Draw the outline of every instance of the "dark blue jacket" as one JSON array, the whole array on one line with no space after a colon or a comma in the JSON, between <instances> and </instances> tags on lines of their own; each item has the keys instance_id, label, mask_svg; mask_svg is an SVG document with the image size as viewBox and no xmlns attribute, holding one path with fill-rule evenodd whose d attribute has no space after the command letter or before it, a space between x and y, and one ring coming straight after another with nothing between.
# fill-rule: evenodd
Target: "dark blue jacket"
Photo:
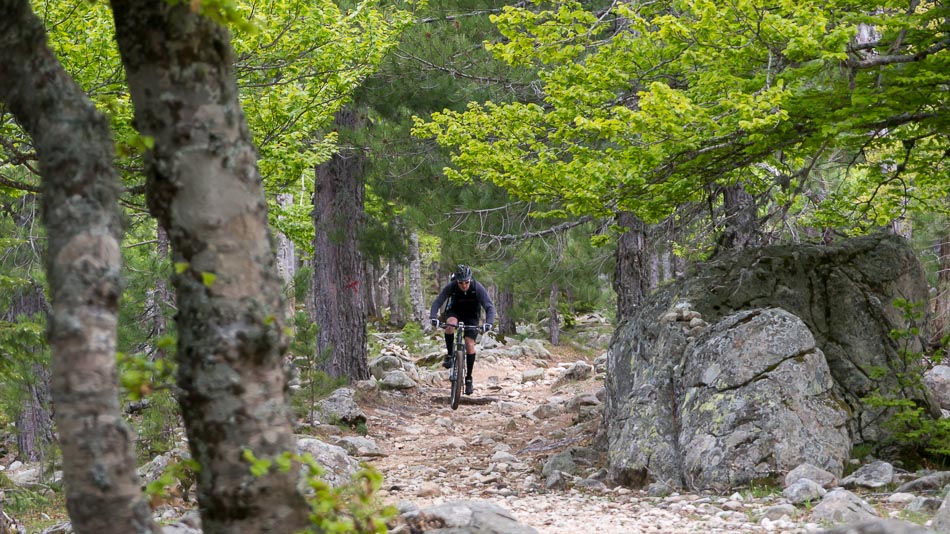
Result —
<instances>
[{"instance_id":1,"label":"dark blue jacket","mask_svg":"<svg viewBox=\"0 0 950 534\"><path fill-rule=\"evenodd\" d=\"M463 291L454 280L445 286L444 286L432 305L430 311L430 319L437 318L441 306L448 300L446 311L463 318L470 317L478 318L480 312L479 307L483 308L486 314L485 323L494 323L495 311L493 303L486 289L480 283L473 279L467 290Z\"/></svg>"}]
</instances>

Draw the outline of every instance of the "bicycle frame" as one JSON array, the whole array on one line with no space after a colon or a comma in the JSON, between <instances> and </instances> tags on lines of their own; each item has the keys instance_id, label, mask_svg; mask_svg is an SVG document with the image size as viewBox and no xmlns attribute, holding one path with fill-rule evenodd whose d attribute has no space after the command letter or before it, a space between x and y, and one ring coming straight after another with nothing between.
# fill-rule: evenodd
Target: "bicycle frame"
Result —
<instances>
[{"instance_id":1,"label":"bicycle frame","mask_svg":"<svg viewBox=\"0 0 950 534\"><path fill-rule=\"evenodd\" d=\"M466 377L467 367L466 363L467 353L464 334L466 329L475 331L477 336L478 331L477 326L468 326L460 322L455 328L455 340L453 346L452 366L450 369L450 405L453 410L457 409L461 398ZM443 322L442 327L453 326Z\"/></svg>"}]
</instances>

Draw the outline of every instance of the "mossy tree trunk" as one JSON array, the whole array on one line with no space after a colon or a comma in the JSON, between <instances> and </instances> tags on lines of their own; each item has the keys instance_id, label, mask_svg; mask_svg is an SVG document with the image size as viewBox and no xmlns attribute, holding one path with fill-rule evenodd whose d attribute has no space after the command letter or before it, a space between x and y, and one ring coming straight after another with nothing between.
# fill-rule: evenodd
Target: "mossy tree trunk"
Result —
<instances>
[{"instance_id":1,"label":"mossy tree trunk","mask_svg":"<svg viewBox=\"0 0 950 534\"><path fill-rule=\"evenodd\" d=\"M135 110L135 126L155 143L146 154L147 199L150 210L168 232L173 251L174 283L178 301L179 399L193 457L201 464L196 482L203 532L232 534L297 531L308 525L308 507L296 488L296 470L254 476L243 456L246 449L262 459L295 450L284 358L288 343L281 287L256 153L238 97L229 32L220 25L194 13L188 5L142 0L114 0L112 4L119 47Z\"/></svg>"},{"instance_id":2,"label":"mossy tree trunk","mask_svg":"<svg viewBox=\"0 0 950 534\"><path fill-rule=\"evenodd\" d=\"M140 488L133 449L134 437L119 409L116 367L118 301L121 293L121 226L117 200L119 185L113 163L114 151L108 123L48 49L45 30L26 0L0 0L0 100L30 135L36 148L42 180L42 213L48 236L46 267L52 308L49 316L48 337L53 360L52 392L56 406L56 420L62 454L67 507L76 534L129 533L159 533Z\"/></svg>"}]
</instances>

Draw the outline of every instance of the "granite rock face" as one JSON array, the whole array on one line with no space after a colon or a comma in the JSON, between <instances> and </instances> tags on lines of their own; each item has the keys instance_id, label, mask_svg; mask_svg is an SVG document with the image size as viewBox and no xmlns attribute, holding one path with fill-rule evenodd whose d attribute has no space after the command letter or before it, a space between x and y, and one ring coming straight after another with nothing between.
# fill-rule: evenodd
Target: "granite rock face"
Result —
<instances>
[{"instance_id":1,"label":"granite rock face","mask_svg":"<svg viewBox=\"0 0 950 534\"><path fill-rule=\"evenodd\" d=\"M655 480L679 487L720 490L763 479L777 479L805 461L839 476L852 444L885 438L887 414L860 401L877 390L916 400L933 417L940 417L939 406L925 387L897 383L897 377L910 371L901 351L920 352L927 332L894 341L892 331L909 331L912 326L901 303L926 303L928 295L923 270L907 243L895 236L870 236L849 240L834 246L805 245L766 247L700 265L682 280L657 290L630 320L620 325L608 351L605 416L610 479L636 488Z\"/></svg>"}]
</instances>

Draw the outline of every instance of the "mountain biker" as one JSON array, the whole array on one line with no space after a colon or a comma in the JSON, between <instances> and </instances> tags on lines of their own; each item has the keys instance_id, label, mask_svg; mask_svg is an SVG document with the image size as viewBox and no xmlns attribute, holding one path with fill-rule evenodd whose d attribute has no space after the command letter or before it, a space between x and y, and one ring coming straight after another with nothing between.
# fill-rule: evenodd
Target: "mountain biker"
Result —
<instances>
[{"instance_id":1,"label":"mountain biker","mask_svg":"<svg viewBox=\"0 0 950 534\"><path fill-rule=\"evenodd\" d=\"M465 383L465 394L470 396L473 392L472 373L476 357L475 340L477 332L467 326L477 326L481 309L485 310L485 322L481 330L488 332L492 330L495 314L494 305L485 287L473 279L472 270L464 264L458 264L449 285L444 286L430 308L430 321L435 328L440 325L437 316L442 305L447 301L445 339L448 352L443 361L443 367L451 369L454 336L457 326L461 321L466 327L464 334L466 350L466 363L467 371Z\"/></svg>"}]
</instances>

